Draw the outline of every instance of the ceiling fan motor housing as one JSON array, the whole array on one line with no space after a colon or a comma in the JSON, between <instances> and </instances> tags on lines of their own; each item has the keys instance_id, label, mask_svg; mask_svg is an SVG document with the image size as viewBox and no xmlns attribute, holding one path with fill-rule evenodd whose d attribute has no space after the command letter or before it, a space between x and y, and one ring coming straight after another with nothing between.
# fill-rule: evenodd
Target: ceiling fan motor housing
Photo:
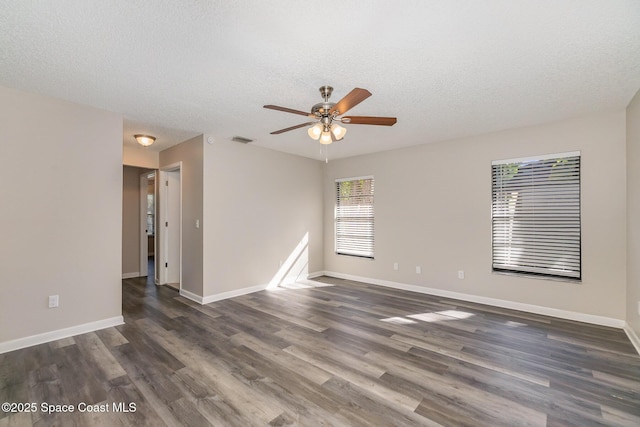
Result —
<instances>
[{"instance_id":1,"label":"ceiling fan motor housing","mask_svg":"<svg viewBox=\"0 0 640 427\"><path fill-rule=\"evenodd\" d=\"M322 102L324 103L319 103L314 105L311 110L311 113L315 115L320 117L321 116L329 115L330 108L331 109L337 103L326 102Z\"/></svg>"}]
</instances>

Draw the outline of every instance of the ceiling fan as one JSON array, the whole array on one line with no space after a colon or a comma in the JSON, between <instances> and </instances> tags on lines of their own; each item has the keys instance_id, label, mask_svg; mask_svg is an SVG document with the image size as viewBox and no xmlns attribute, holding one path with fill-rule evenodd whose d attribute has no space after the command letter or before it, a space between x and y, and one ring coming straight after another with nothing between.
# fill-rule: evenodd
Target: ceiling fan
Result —
<instances>
[{"instance_id":1,"label":"ceiling fan","mask_svg":"<svg viewBox=\"0 0 640 427\"><path fill-rule=\"evenodd\" d=\"M372 95L367 89L355 88L345 96L338 103L328 102L333 90L332 86L321 86L319 90L324 101L313 106L311 112L307 112L274 105L264 105L264 108L296 114L308 117L315 120L290 127L271 132L271 134L279 134L307 126L312 125L308 130L309 136L315 140L319 140L321 144L329 144L334 141L341 140L346 133L347 129L336 123L339 122L345 124L358 124L392 126L398 121L395 117L353 116L343 116L346 112Z\"/></svg>"}]
</instances>

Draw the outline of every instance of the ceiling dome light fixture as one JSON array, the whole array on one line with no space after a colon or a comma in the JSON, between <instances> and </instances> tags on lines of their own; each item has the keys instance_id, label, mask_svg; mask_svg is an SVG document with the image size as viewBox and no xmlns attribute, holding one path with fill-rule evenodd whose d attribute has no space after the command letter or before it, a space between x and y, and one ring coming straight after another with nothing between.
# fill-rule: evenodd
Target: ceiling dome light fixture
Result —
<instances>
[{"instance_id":1,"label":"ceiling dome light fixture","mask_svg":"<svg viewBox=\"0 0 640 427\"><path fill-rule=\"evenodd\" d=\"M155 142L156 138L152 136L140 134L138 134L134 135L134 137L139 144L145 147L152 145Z\"/></svg>"}]
</instances>

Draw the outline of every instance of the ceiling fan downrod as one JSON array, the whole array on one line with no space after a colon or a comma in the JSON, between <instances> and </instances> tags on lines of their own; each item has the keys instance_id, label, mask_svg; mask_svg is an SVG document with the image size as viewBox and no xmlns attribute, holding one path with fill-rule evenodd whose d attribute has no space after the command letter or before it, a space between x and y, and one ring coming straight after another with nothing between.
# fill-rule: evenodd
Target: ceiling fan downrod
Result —
<instances>
[{"instance_id":1,"label":"ceiling fan downrod","mask_svg":"<svg viewBox=\"0 0 640 427\"><path fill-rule=\"evenodd\" d=\"M322 97L323 97L325 103L327 103L332 93L333 89L333 87L327 85L325 86L321 86L319 89L320 92Z\"/></svg>"}]
</instances>

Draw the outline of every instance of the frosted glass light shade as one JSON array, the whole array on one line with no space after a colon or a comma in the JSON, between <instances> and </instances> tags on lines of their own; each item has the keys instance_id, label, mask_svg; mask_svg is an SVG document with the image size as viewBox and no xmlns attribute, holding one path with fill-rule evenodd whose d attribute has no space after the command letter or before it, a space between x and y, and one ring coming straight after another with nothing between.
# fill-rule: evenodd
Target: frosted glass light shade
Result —
<instances>
[{"instance_id":1,"label":"frosted glass light shade","mask_svg":"<svg viewBox=\"0 0 640 427\"><path fill-rule=\"evenodd\" d=\"M322 133L323 129L322 123L318 123L308 129L308 134L312 139L317 140L319 139Z\"/></svg>"},{"instance_id":2,"label":"frosted glass light shade","mask_svg":"<svg viewBox=\"0 0 640 427\"><path fill-rule=\"evenodd\" d=\"M332 143L331 133L327 131L323 131L320 138L320 143L323 144L327 145Z\"/></svg>"},{"instance_id":3,"label":"frosted glass light shade","mask_svg":"<svg viewBox=\"0 0 640 427\"><path fill-rule=\"evenodd\" d=\"M146 147L152 145L155 141L156 138L152 136L137 134L138 135L134 135L134 137L139 144Z\"/></svg>"},{"instance_id":4,"label":"frosted glass light shade","mask_svg":"<svg viewBox=\"0 0 640 427\"><path fill-rule=\"evenodd\" d=\"M333 124L331 130L336 140L340 140L343 138L347 131L347 129L339 125L335 124Z\"/></svg>"}]
</instances>

